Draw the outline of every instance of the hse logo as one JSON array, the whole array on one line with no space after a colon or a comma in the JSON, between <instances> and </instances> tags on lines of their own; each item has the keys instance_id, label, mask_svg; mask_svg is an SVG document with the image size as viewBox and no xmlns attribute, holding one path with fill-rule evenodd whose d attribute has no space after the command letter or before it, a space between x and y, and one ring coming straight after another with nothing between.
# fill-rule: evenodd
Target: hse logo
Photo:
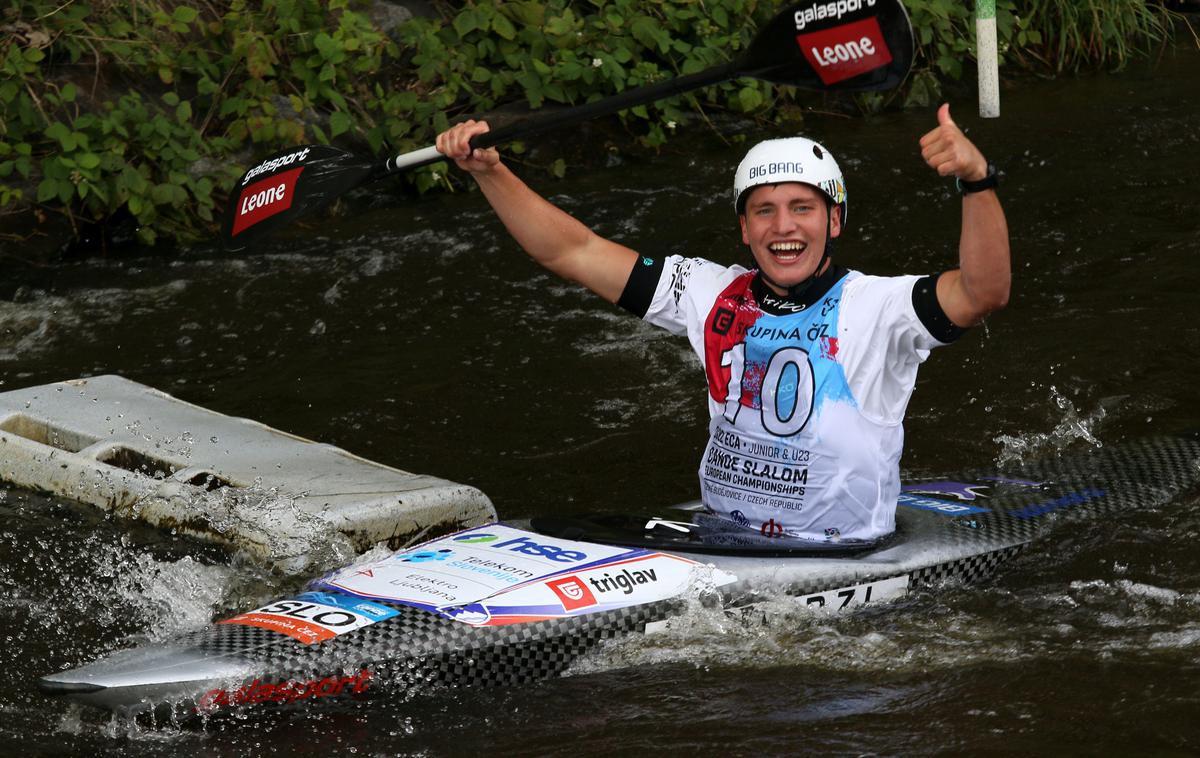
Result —
<instances>
[{"instance_id":1,"label":"hse logo","mask_svg":"<svg viewBox=\"0 0 1200 758\"><path fill-rule=\"evenodd\" d=\"M498 537L494 535L486 533L472 533L455 537L454 541L466 544L484 544L496 541Z\"/></svg>"},{"instance_id":2,"label":"hse logo","mask_svg":"<svg viewBox=\"0 0 1200 758\"><path fill-rule=\"evenodd\" d=\"M492 543L497 537L490 535L477 534L468 536L474 538L491 537L486 542L487 546L496 550L503 550L548 560L558 563L573 563L581 561L587 558L587 554L580 551L563 548L553 545L541 544L526 536L522 536L502 542ZM477 542L485 542L481 538Z\"/></svg>"},{"instance_id":3,"label":"hse logo","mask_svg":"<svg viewBox=\"0 0 1200 758\"><path fill-rule=\"evenodd\" d=\"M501 542L496 542L502 538L496 534L475 532L454 537L453 540L463 544L484 546L497 550L503 550L545 559L559 563L572 563L587 559L587 554L581 551L563 548L553 545L539 543L527 536L521 536Z\"/></svg>"},{"instance_id":4,"label":"hse logo","mask_svg":"<svg viewBox=\"0 0 1200 758\"><path fill-rule=\"evenodd\" d=\"M570 611L585 607L593 606L597 602L594 595L582 581L577 576L569 576L559 579L548 581L546 584L555 594L559 599L565 611Z\"/></svg>"}]
</instances>

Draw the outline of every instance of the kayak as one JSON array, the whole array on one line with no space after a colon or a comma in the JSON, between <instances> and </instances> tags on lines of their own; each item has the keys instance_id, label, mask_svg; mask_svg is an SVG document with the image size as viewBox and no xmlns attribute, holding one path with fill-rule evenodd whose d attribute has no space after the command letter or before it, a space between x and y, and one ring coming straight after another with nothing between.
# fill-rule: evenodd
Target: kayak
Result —
<instances>
[{"instance_id":1,"label":"kayak","mask_svg":"<svg viewBox=\"0 0 1200 758\"><path fill-rule=\"evenodd\" d=\"M902 485L895 533L877 542L810 542L775 536L768 524L757 530L710 516L696 503L642 516L618 513L499 522L464 530L379 558L359 562L312 580L302 592L269 602L170 641L134 647L38 680L42 693L127 714L166 707L178 716L254 707L305 707L438 686L512 685L561 674L580 657L609 640L655 631L697 599L716 600L732 612L783 597L819 613L885 603L928 585L985 581L1005 562L1076 515L1118 519L1128 510L1164 506L1197 485L1200 475L1200 435L1155 438L996 472L978 472Z\"/></svg>"}]
</instances>

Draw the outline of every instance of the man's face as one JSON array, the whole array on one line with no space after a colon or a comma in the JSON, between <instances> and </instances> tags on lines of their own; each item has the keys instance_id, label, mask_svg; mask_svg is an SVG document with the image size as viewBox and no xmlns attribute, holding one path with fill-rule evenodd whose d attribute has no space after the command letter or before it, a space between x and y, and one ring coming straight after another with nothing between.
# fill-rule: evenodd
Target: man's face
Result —
<instances>
[{"instance_id":1,"label":"man's face","mask_svg":"<svg viewBox=\"0 0 1200 758\"><path fill-rule=\"evenodd\" d=\"M827 241L827 209L825 196L810 185L791 182L782 184L760 186L751 191L746 202L745 213L739 217L744 243L750 247L757 264L771 284L790 287L800 283L812 276L821 260ZM840 208L835 207L828 225L829 238L836 238L841 232Z\"/></svg>"}]
</instances>

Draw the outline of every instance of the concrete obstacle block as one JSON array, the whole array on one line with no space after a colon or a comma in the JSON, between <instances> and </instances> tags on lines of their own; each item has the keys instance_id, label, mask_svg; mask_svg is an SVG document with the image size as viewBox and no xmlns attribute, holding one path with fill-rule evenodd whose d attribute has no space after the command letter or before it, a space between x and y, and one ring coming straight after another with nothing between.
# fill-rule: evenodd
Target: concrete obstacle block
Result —
<instances>
[{"instance_id":1,"label":"concrete obstacle block","mask_svg":"<svg viewBox=\"0 0 1200 758\"><path fill-rule=\"evenodd\" d=\"M98 376L0 393L0 481L96 506L162 528L237 547L292 572L328 565L328 560L348 557L337 553L360 552L382 541L395 548L449 531L494 521L496 512L488 497L473 487L389 467L359 457L331 445L310 441L247 419L227 416L177 399L165 393L118 376Z\"/></svg>"}]
</instances>

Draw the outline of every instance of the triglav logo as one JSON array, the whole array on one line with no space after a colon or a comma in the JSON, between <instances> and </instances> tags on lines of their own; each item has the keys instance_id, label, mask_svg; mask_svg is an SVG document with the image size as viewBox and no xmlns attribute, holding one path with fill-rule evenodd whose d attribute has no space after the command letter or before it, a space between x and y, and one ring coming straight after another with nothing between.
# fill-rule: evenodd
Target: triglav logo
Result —
<instances>
[{"instance_id":1,"label":"triglav logo","mask_svg":"<svg viewBox=\"0 0 1200 758\"><path fill-rule=\"evenodd\" d=\"M558 597L565 610L569 611L584 607L595 605L597 600L585 584L577 576L570 576L546 582L546 586L550 588Z\"/></svg>"}]
</instances>

